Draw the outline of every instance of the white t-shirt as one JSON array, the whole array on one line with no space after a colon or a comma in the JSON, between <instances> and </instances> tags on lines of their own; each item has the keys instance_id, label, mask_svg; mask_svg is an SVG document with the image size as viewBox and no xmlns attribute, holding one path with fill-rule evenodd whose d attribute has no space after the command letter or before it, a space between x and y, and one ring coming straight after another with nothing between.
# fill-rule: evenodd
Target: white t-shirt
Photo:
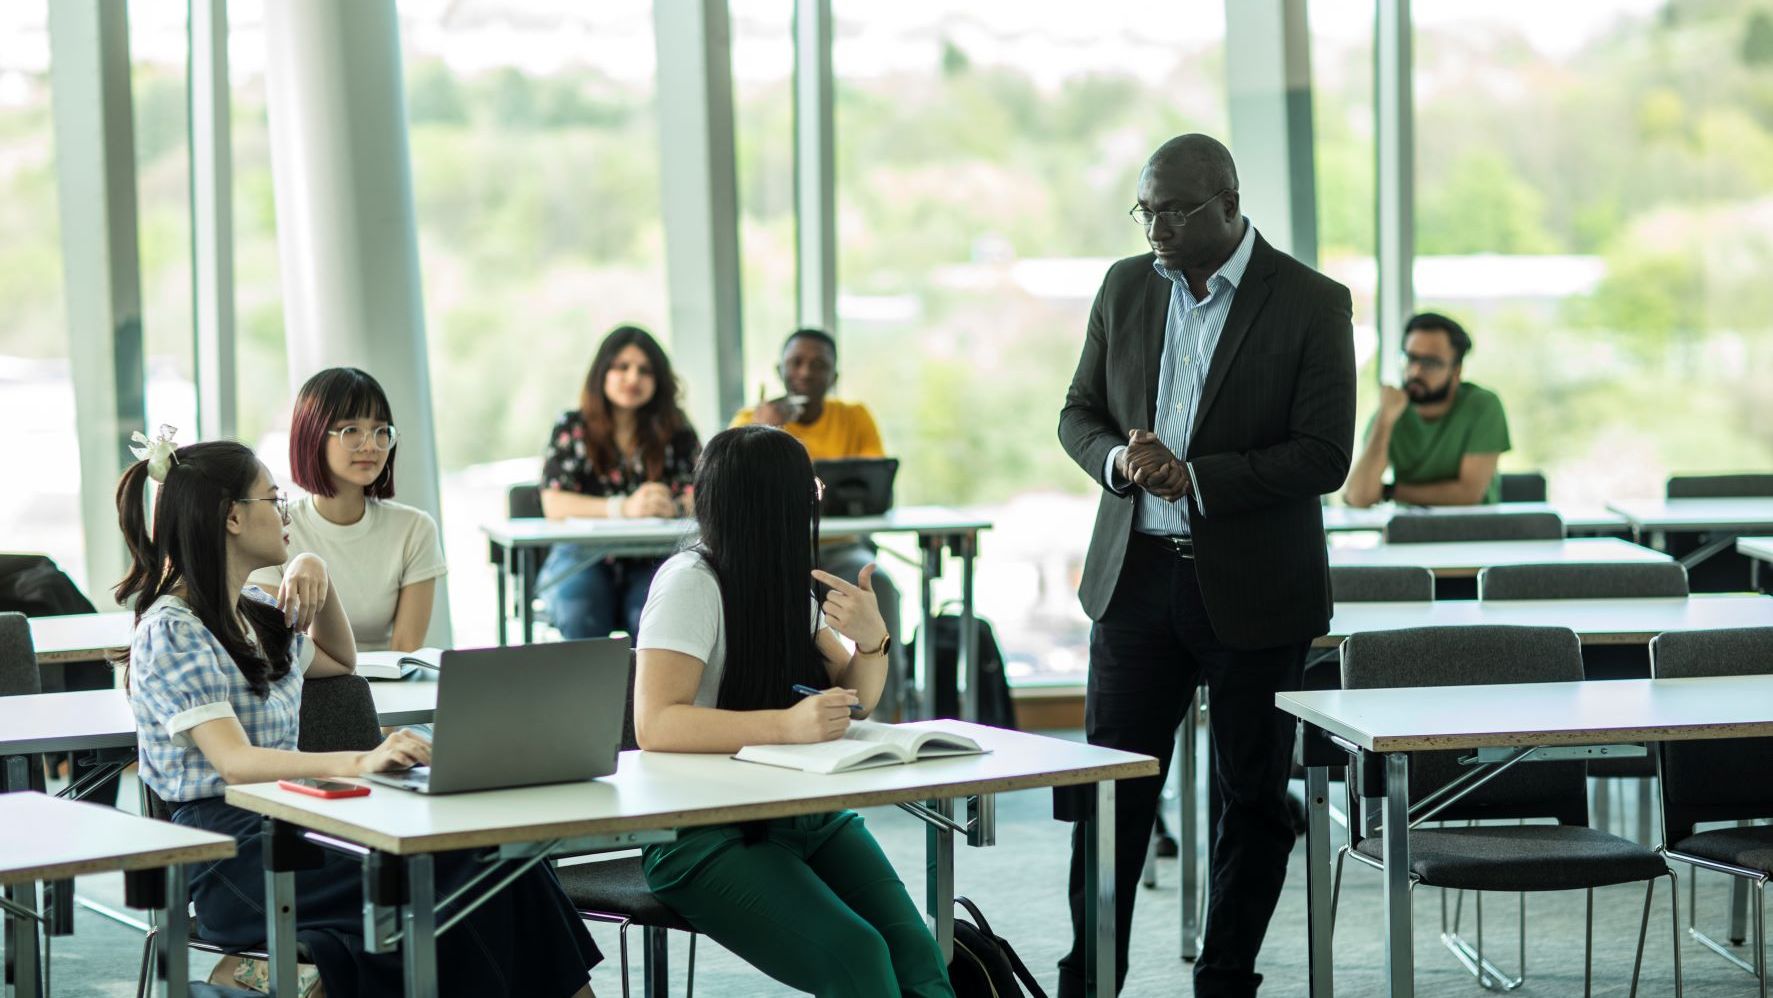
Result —
<instances>
[{"instance_id":1,"label":"white t-shirt","mask_svg":"<svg viewBox=\"0 0 1773 998\"><path fill-rule=\"evenodd\" d=\"M388 650L400 591L405 586L438 578L447 572L435 522L425 511L389 500L369 500L363 517L353 524L341 525L328 521L317 511L310 496L290 502L290 557L313 552L326 563L333 590L341 600L358 648L365 651ZM274 567L255 572L248 580L274 594L282 580L282 568Z\"/></svg>"},{"instance_id":2,"label":"white t-shirt","mask_svg":"<svg viewBox=\"0 0 1773 998\"><path fill-rule=\"evenodd\" d=\"M654 575L640 619L636 650L666 650L684 654L705 662L694 703L695 707L717 707L725 657L724 614L718 577L698 551L684 551L666 560ZM808 594L814 624L821 630L828 628L816 601Z\"/></svg>"}]
</instances>

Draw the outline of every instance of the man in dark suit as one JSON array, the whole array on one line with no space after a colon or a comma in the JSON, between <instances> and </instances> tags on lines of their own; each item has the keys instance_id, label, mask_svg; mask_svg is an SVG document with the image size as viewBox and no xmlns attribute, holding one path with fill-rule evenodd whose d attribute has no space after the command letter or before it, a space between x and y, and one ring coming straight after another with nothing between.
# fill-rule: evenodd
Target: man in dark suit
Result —
<instances>
[{"instance_id":1,"label":"man in dark suit","mask_svg":"<svg viewBox=\"0 0 1773 998\"><path fill-rule=\"evenodd\" d=\"M1285 799L1295 727L1274 705L1275 692L1297 688L1308 642L1327 632L1331 606L1320 496L1342 486L1351 463L1355 395L1350 296L1346 289L1269 246L1241 214L1235 166L1226 147L1205 135L1183 135L1160 146L1141 172L1133 214L1154 251L1112 265L1093 304L1082 353L1060 417L1059 436L1066 451L1103 489L1079 594L1093 622L1085 723L1090 743L1157 756L1166 771L1179 721L1198 683L1206 683L1212 704L1213 774L1224 808L1215 833L1204 946L1194 971L1196 996L1253 996L1261 981L1254 963L1283 884L1294 837ZM1134 897L1164 776L1122 782L1116 803L1117 990L1124 979ZM1060 964L1060 995L1082 995L1084 960L1083 837L1074 834L1070 889L1074 945ZM1076 818L1083 797L1061 795L1059 816Z\"/></svg>"}]
</instances>

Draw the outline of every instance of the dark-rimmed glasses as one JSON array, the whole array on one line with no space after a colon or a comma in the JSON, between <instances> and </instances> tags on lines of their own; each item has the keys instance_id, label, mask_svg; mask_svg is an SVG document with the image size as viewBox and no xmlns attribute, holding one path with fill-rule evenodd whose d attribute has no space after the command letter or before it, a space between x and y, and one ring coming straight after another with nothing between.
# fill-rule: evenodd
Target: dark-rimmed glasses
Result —
<instances>
[{"instance_id":1,"label":"dark-rimmed glasses","mask_svg":"<svg viewBox=\"0 0 1773 998\"><path fill-rule=\"evenodd\" d=\"M285 525L290 524L291 520L289 509L289 499L280 492L270 497L250 498L242 498L234 501L242 503L261 502L268 502L272 503L280 518L281 522Z\"/></svg>"}]
</instances>

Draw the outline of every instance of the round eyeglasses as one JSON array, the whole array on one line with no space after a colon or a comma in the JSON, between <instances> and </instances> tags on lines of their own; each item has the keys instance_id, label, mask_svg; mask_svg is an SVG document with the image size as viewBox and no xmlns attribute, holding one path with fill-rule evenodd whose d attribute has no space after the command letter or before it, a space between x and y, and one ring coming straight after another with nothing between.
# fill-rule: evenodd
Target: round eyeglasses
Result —
<instances>
[{"instance_id":1,"label":"round eyeglasses","mask_svg":"<svg viewBox=\"0 0 1773 998\"><path fill-rule=\"evenodd\" d=\"M361 427L353 425L327 431L328 435L336 437L345 449L352 452L361 451L371 446L380 451L389 451L397 444L398 435L394 425L383 425L367 431Z\"/></svg>"}]
</instances>

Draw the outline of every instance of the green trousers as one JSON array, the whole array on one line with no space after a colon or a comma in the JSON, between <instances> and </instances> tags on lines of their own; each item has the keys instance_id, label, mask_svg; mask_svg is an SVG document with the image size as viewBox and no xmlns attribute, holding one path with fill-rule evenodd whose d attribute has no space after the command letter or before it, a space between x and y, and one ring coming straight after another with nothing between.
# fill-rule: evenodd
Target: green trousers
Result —
<instances>
[{"instance_id":1,"label":"green trousers","mask_svg":"<svg viewBox=\"0 0 1773 998\"><path fill-rule=\"evenodd\" d=\"M858 814L848 810L765 822L761 840L748 845L739 826L685 829L676 842L646 849L644 868L651 891L701 932L779 982L812 995L848 998L954 998L938 946L906 889Z\"/></svg>"}]
</instances>

